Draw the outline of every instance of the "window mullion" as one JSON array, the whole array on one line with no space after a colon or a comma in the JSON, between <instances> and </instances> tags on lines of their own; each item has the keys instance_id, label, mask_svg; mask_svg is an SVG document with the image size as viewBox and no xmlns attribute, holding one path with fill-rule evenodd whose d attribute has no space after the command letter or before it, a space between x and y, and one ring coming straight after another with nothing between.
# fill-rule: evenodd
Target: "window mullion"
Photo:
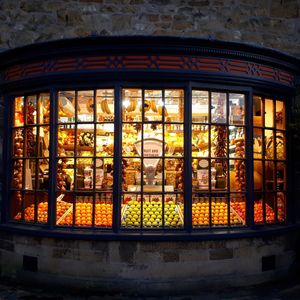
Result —
<instances>
[{"instance_id":1,"label":"window mullion","mask_svg":"<svg viewBox=\"0 0 300 300\"><path fill-rule=\"evenodd\" d=\"M184 224L185 228L188 232L192 232L192 156L192 124L191 119L192 121L192 93L191 84L189 84L185 90L184 101L184 124L185 128L184 133L184 208L185 206L184 213Z\"/></svg>"},{"instance_id":2,"label":"window mullion","mask_svg":"<svg viewBox=\"0 0 300 300\"><path fill-rule=\"evenodd\" d=\"M121 88L119 84L115 84L114 97L115 114L114 119L114 175L113 173L114 178L113 193L113 230L116 234L119 231L120 227L121 198L122 178L122 109L121 92Z\"/></svg>"},{"instance_id":3,"label":"window mullion","mask_svg":"<svg viewBox=\"0 0 300 300\"><path fill-rule=\"evenodd\" d=\"M254 225L254 180L253 171L254 173L253 164L253 107L253 95L251 90L246 97L248 96L248 101L244 101L249 105L245 105L246 115L245 122L246 126L245 130L246 148L246 203L246 223L249 227Z\"/></svg>"},{"instance_id":4,"label":"window mullion","mask_svg":"<svg viewBox=\"0 0 300 300\"><path fill-rule=\"evenodd\" d=\"M49 127L50 125L49 159L49 176L48 199L48 223L51 229L55 226L56 218L56 195L55 193L57 184L56 183L56 170L57 142L58 137L57 122L57 94L55 89L50 89L50 122Z\"/></svg>"}]
</instances>

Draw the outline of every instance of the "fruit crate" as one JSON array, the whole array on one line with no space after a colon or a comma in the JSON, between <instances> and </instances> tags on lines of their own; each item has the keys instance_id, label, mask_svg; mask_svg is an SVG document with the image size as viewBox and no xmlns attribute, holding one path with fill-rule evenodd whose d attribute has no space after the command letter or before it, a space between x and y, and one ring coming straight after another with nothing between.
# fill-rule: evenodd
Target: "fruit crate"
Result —
<instances>
[{"instance_id":1,"label":"fruit crate","mask_svg":"<svg viewBox=\"0 0 300 300\"><path fill-rule=\"evenodd\" d=\"M208 217L211 215L211 222L213 226L228 226L228 210L227 199L223 197L211 197L211 203L209 203L209 197L194 197L193 200L192 216L193 222L193 226L198 227L205 226L209 226L210 222ZM245 222L241 216L230 206L230 224L236 226L245 224ZM209 210L211 206L211 214L210 214Z\"/></svg>"},{"instance_id":2,"label":"fruit crate","mask_svg":"<svg viewBox=\"0 0 300 300\"><path fill-rule=\"evenodd\" d=\"M183 226L183 213L179 204L167 202L164 204L165 212L163 215L162 207L162 203L154 201L144 201L143 204L143 228L162 228L163 224L162 218L164 214L164 221L165 227L179 228ZM131 201L128 203L123 205L121 213L121 223L123 228L140 228L141 224L140 222L141 216L141 206L140 202L136 201Z\"/></svg>"}]
</instances>

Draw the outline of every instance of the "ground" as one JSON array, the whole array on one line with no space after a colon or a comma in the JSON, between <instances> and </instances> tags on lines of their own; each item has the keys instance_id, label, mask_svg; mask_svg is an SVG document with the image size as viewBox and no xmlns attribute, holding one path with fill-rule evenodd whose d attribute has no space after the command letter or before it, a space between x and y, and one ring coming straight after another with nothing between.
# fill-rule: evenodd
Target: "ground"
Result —
<instances>
[{"instance_id":1,"label":"ground","mask_svg":"<svg viewBox=\"0 0 300 300\"><path fill-rule=\"evenodd\" d=\"M159 299L166 300L195 300L199 299L210 300L261 300L259 299L268 300L300 300L300 276L292 278L287 278L286 280L279 282L274 282L258 286L253 286L245 288L235 289L231 289L220 291L201 291L196 295L181 295L166 297L143 297L135 296L113 295L89 294L90 295L79 294L75 294L70 291L63 292L63 291L44 290L40 288L26 286L5 281L1 281L0 286L0 300L104 300L117 300L121 299L128 300L140 300L138 299L153 300Z\"/></svg>"}]
</instances>

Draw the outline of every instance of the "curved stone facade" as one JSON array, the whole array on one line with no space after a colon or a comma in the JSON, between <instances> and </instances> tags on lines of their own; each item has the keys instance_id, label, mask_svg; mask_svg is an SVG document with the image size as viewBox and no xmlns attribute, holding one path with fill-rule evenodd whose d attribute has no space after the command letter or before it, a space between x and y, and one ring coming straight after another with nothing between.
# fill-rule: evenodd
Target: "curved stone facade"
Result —
<instances>
[{"instance_id":1,"label":"curved stone facade","mask_svg":"<svg viewBox=\"0 0 300 300\"><path fill-rule=\"evenodd\" d=\"M296 0L283 1L277 0L267 0L263 1L251 0L232 0L228 1L212 0L149 0L67 0L46 1L38 0L15 1L9 0L3 0L0 4L0 49L4 50L34 43L67 38L110 35L146 35L179 36L203 38L250 43L280 50L300 57L300 3Z\"/></svg>"},{"instance_id":2,"label":"curved stone facade","mask_svg":"<svg viewBox=\"0 0 300 300\"><path fill-rule=\"evenodd\" d=\"M271 236L260 238L253 238L230 240L200 241L189 242L179 241L175 242L127 241L91 241L45 238L6 234L1 233L0 238L0 263L2 276L22 281L59 287L76 289L81 288L113 293L121 293L139 295L147 294L168 295L180 293L196 293L209 288L219 289L230 286L243 286L262 283L272 280L286 277L295 259L294 251L296 235L292 233L281 236Z\"/></svg>"}]
</instances>

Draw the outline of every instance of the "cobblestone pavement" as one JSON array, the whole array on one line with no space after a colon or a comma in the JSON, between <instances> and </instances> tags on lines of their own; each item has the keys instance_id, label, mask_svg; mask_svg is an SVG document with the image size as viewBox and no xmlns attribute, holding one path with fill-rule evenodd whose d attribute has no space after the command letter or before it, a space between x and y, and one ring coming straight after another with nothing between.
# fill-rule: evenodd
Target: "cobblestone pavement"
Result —
<instances>
[{"instance_id":1,"label":"cobblestone pavement","mask_svg":"<svg viewBox=\"0 0 300 300\"><path fill-rule=\"evenodd\" d=\"M46 291L40 288L25 286L18 284L18 285L6 282L0 282L0 300L107 300L124 300L140 300L138 299L155 300L159 299L166 300L196 300L200 299L207 300L285 300L300 300L300 277L295 279L289 279L283 282L276 282L265 285L255 286L237 289L230 289L222 291L200 292L196 295L154 297L146 297L114 295L108 295L92 294L88 295L71 293L73 291L68 291L64 293L62 291L48 290Z\"/></svg>"}]
</instances>

